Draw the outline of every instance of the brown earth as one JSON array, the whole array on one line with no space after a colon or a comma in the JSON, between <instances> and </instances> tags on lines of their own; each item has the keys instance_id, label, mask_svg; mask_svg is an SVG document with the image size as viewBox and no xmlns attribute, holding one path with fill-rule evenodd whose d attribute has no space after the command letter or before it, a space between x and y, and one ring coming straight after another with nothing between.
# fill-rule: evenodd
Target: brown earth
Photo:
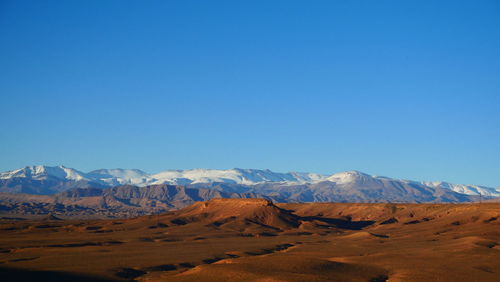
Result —
<instances>
[{"instance_id":1,"label":"brown earth","mask_svg":"<svg viewBox=\"0 0 500 282\"><path fill-rule=\"evenodd\" d=\"M200 202L181 210L160 215L117 220L62 220L56 217L47 217L42 220L19 220L7 218L0 220L0 276L2 281L125 281L129 280L150 281L222 281L226 280L269 281L500 281L500 203L466 204L348 204L326 203L296 204L274 204L264 199L215 199L207 202Z\"/></svg>"}]
</instances>

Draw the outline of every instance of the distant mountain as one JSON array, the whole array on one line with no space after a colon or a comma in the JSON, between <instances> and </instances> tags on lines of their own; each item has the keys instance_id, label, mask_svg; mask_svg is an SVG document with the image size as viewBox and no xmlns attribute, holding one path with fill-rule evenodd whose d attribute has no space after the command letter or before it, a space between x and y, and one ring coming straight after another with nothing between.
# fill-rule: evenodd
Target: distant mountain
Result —
<instances>
[{"instance_id":1,"label":"distant mountain","mask_svg":"<svg viewBox=\"0 0 500 282\"><path fill-rule=\"evenodd\" d=\"M105 216L124 217L162 212L183 208L198 201L204 201L215 198L264 198L277 202L336 202L399 203L447 202L449 203L472 202L479 200L479 196L458 193L443 184L431 186L420 182L394 179L386 177L378 177L355 171L332 174L320 181L310 183L306 182L298 184L284 181L276 182L271 181L252 184L240 184L235 181L227 182L196 183L185 185L156 184L145 186L137 186L128 184L106 188L98 187L86 187L74 188L51 195L40 195L0 193L0 212L14 214L59 214L67 216ZM144 172L138 171L107 170L99 172L100 177L105 174L110 175L125 175L144 176ZM45 181L41 174L32 174L37 179L11 178L7 181L23 179L27 181ZM96 175L95 171L83 176ZM89 180L79 178L78 183Z\"/></svg>"},{"instance_id":2,"label":"distant mountain","mask_svg":"<svg viewBox=\"0 0 500 282\"><path fill-rule=\"evenodd\" d=\"M324 181L313 183L294 185L272 184L259 184L251 186L246 192L256 193L274 197L281 199L286 199L287 202L366 202L370 203L377 202L402 202L411 203L434 202L467 202L474 201L477 196L461 194L441 187L430 187L418 182L393 179L385 177L380 177L372 176L356 171L344 172L332 175Z\"/></svg>"},{"instance_id":3,"label":"distant mountain","mask_svg":"<svg viewBox=\"0 0 500 282\"><path fill-rule=\"evenodd\" d=\"M62 166L51 167L47 166L29 166L19 169L0 173L0 192L37 194L44 195L53 194L74 188L102 188L126 185L131 185L142 187L161 184L178 185L183 185L189 188L209 188L224 192L237 193L244 193L248 192L266 195L274 195L288 200L315 201L403 201L426 202L439 200L455 202L466 201L450 191L462 195L493 197L500 197L500 189L474 185L451 184L446 182L421 182L369 175L358 171L343 172L330 175L297 172L279 173L268 170L234 168L226 170L204 169L176 170L168 170L153 175L137 169L100 169L86 173Z\"/></svg>"},{"instance_id":4,"label":"distant mountain","mask_svg":"<svg viewBox=\"0 0 500 282\"><path fill-rule=\"evenodd\" d=\"M246 169L231 169L225 170L203 169L179 170L169 170L154 174L149 174L137 169L100 169L86 173L62 166L51 167L47 166L29 166L19 169L0 173L0 192L47 194L51 194L73 188L98 187L102 188L123 185L145 186L159 184L182 185L205 183L225 183L249 185L264 183L286 183L295 184L319 181L326 177L320 174L295 172L285 173L278 173L268 170Z\"/></svg>"},{"instance_id":5,"label":"distant mountain","mask_svg":"<svg viewBox=\"0 0 500 282\"><path fill-rule=\"evenodd\" d=\"M180 170L169 170L152 175L153 181L157 183L173 183L180 184L211 183L218 182L250 185L254 184L272 182L297 183L304 183L317 181L325 177L319 174L291 172L287 173L277 173L269 170L245 169L234 168L226 170L202 169Z\"/></svg>"},{"instance_id":6,"label":"distant mountain","mask_svg":"<svg viewBox=\"0 0 500 282\"><path fill-rule=\"evenodd\" d=\"M19 169L0 173L0 192L21 193L47 195L56 193L74 188L84 188L89 187L104 188L109 186L107 184L84 173L71 168L67 168L63 166L52 167L46 166L29 166Z\"/></svg>"},{"instance_id":7,"label":"distant mountain","mask_svg":"<svg viewBox=\"0 0 500 282\"><path fill-rule=\"evenodd\" d=\"M132 185L141 186L149 185L152 181L152 180L149 174L140 170L136 169L98 169L100 170L95 170L88 173L88 176L96 181L103 183L110 186L115 186L128 184Z\"/></svg>"},{"instance_id":8,"label":"distant mountain","mask_svg":"<svg viewBox=\"0 0 500 282\"><path fill-rule=\"evenodd\" d=\"M56 166L54 167L39 165L37 166L28 166L15 170L0 173L0 179L23 178L31 179L36 180L59 179L64 180L83 181L81 180L89 181L94 180L84 173L71 168L67 168L63 166Z\"/></svg>"},{"instance_id":9,"label":"distant mountain","mask_svg":"<svg viewBox=\"0 0 500 282\"><path fill-rule=\"evenodd\" d=\"M0 212L4 213L24 215L57 214L68 216L117 217L125 217L156 213L183 208L199 201L204 201L216 198L272 198L253 193L235 193L219 191L212 189L197 189L174 185L160 184L141 187L126 185L102 189L92 188L76 188L52 195L40 195L0 193Z\"/></svg>"},{"instance_id":10,"label":"distant mountain","mask_svg":"<svg viewBox=\"0 0 500 282\"><path fill-rule=\"evenodd\" d=\"M478 195L496 197L500 197L500 188L494 188L482 186L474 185L453 184L449 183L440 181L438 182L420 182L423 184L430 187L448 189L454 191L458 193L469 195Z\"/></svg>"}]
</instances>

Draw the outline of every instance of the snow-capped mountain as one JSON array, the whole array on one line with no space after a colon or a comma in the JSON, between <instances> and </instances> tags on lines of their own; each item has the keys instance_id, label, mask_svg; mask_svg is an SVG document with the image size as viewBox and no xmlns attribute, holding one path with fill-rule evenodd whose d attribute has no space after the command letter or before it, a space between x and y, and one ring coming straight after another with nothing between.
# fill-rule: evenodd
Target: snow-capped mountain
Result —
<instances>
[{"instance_id":1,"label":"snow-capped mountain","mask_svg":"<svg viewBox=\"0 0 500 282\"><path fill-rule=\"evenodd\" d=\"M325 178L318 181L328 181L333 182L339 185L344 184L360 182L372 182L376 180L376 176L371 176L367 174L357 171L345 171L347 172L342 172L333 174Z\"/></svg>"},{"instance_id":2,"label":"snow-capped mountain","mask_svg":"<svg viewBox=\"0 0 500 282\"><path fill-rule=\"evenodd\" d=\"M36 194L52 194L74 188L84 188L89 187L102 188L109 187L105 183L87 174L80 171L62 166L57 166L53 167L49 166L40 166L30 166L10 171L0 173L0 192L2 192Z\"/></svg>"},{"instance_id":3,"label":"snow-capped mountain","mask_svg":"<svg viewBox=\"0 0 500 282\"><path fill-rule=\"evenodd\" d=\"M277 173L269 170L247 169L240 169L236 168L224 170L208 169L168 170L154 174L150 174L137 169L100 169L86 173L62 166L29 166L15 170L0 173L0 192L47 194L55 193L65 190L62 186L72 188L71 186L74 182L75 187L108 187L122 185L133 185L142 187L157 184L184 185L206 183L223 183L247 185L253 185L263 183L277 183L300 184L319 181L327 177L319 174L294 172L286 173Z\"/></svg>"},{"instance_id":4,"label":"snow-capped mountain","mask_svg":"<svg viewBox=\"0 0 500 282\"><path fill-rule=\"evenodd\" d=\"M432 187L436 188L436 187L448 189L454 191L458 193L469 195L478 195L496 197L500 197L500 188L494 188L482 186L474 185L453 184L446 182L438 181L436 182L420 182L423 184Z\"/></svg>"},{"instance_id":5,"label":"snow-capped mountain","mask_svg":"<svg viewBox=\"0 0 500 282\"><path fill-rule=\"evenodd\" d=\"M95 181L102 182L110 186L124 185L126 184L140 186L145 186L151 183L152 179L149 174L140 170L136 169L101 169L92 171L88 175Z\"/></svg>"},{"instance_id":6,"label":"snow-capped mountain","mask_svg":"<svg viewBox=\"0 0 500 282\"><path fill-rule=\"evenodd\" d=\"M225 170L209 169L167 170L153 175L137 169L100 169L86 173L62 166L43 166L29 166L15 170L0 173L0 192L30 193L37 194L52 194L72 188L96 187L100 188L124 185L132 185L141 187L159 184L202 186L212 187L220 183L241 187L252 186L265 187L271 191L254 191L262 194L269 193L277 187L285 190L292 186L317 187L348 190L363 189L385 189L390 182L390 187L416 187L421 190L430 189L450 190L463 195L480 195L488 197L500 197L500 189L474 185L451 184L446 182L422 182L393 179L387 177L373 176L357 171L350 171L337 173L330 175L297 172L279 173L268 170L234 168Z\"/></svg>"},{"instance_id":7,"label":"snow-capped mountain","mask_svg":"<svg viewBox=\"0 0 500 282\"><path fill-rule=\"evenodd\" d=\"M152 180L151 184L178 184L180 185L202 183L212 183L216 182L236 184L252 185L262 183L274 182L295 183L303 183L312 182L324 178L322 175L310 173L299 173L295 172L285 173L277 173L269 170L245 169L234 168L226 170L204 169L178 170L170 170L151 175Z\"/></svg>"},{"instance_id":8,"label":"snow-capped mountain","mask_svg":"<svg viewBox=\"0 0 500 282\"><path fill-rule=\"evenodd\" d=\"M56 166L52 167L48 166L38 165L36 166L28 166L15 170L0 173L0 179L23 178L29 178L39 180L44 180L52 177L64 180L71 180L75 181L88 180L92 180L84 173L74 169L62 166Z\"/></svg>"}]
</instances>

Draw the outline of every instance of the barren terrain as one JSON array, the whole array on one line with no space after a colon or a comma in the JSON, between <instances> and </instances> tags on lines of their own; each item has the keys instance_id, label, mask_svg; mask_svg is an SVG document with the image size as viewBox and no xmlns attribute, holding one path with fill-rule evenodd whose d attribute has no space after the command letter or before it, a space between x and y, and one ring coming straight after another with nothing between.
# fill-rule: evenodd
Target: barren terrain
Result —
<instances>
[{"instance_id":1,"label":"barren terrain","mask_svg":"<svg viewBox=\"0 0 500 282\"><path fill-rule=\"evenodd\" d=\"M155 281L219 281L223 280L302 281L492 281L500 281L500 203L466 204L365 204L331 203L275 204L263 199L214 199L207 202L199 202L176 212L126 219L102 220L62 220L51 216L43 220L23 220L4 217L0 222L0 269L3 281L41 280L62 281L118 281L122 280Z\"/></svg>"}]
</instances>

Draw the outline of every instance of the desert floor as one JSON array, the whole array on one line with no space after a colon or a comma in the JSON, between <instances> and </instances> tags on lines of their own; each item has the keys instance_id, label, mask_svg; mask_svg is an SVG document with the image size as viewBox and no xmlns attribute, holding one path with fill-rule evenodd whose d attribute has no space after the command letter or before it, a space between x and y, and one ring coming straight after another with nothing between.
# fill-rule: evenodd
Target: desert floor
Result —
<instances>
[{"instance_id":1,"label":"desert floor","mask_svg":"<svg viewBox=\"0 0 500 282\"><path fill-rule=\"evenodd\" d=\"M262 199L216 199L206 202L200 202L180 211L131 219L107 220L25 220L0 219L0 275L2 281L48 280L53 281L121 281L125 280L152 281L241 281L387 281L500 281L500 203L476 204L351 204L341 203L274 204Z\"/></svg>"}]
</instances>

